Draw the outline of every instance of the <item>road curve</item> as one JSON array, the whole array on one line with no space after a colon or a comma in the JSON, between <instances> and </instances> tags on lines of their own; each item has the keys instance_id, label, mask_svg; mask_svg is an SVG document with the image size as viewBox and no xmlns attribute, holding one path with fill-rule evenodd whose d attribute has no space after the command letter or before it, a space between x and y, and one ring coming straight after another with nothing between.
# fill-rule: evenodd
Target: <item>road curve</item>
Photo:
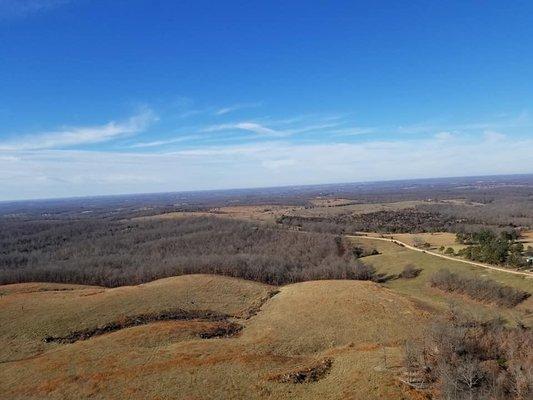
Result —
<instances>
[{"instance_id":1,"label":"road curve","mask_svg":"<svg viewBox=\"0 0 533 400\"><path fill-rule=\"evenodd\" d=\"M357 239L361 239L378 240L390 242L395 244L400 245L408 249L416 251L457 262L461 262L472 265L484 268L517 275L521 275L533 278L533 273L529 272L521 271L517 271L476 262L457 258L438 253L431 251L420 249L395 239L380 237L375 237L363 234L359 235L344 235L347 237Z\"/></svg>"}]
</instances>

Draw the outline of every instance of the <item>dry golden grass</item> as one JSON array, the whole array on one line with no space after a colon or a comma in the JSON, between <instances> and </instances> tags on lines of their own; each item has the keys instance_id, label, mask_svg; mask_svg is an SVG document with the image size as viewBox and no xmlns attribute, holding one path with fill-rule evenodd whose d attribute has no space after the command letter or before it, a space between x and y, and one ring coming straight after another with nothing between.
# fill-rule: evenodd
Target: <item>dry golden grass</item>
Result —
<instances>
[{"instance_id":1,"label":"dry golden grass","mask_svg":"<svg viewBox=\"0 0 533 400\"><path fill-rule=\"evenodd\" d=\"M230 206L214 208L208 211L188 212L172 212L150 216L133 218L134 220L159 219L174 219L188 217L213 216L224 218L231 218L243 220L269 222L273 223L279 217L284 214L293 212L303 207L296 207L273 205L266 205L264 206Z\"/></svg>"},{"instance_id":2,"label":"dry golden grass","mask_svg":"<svg viewBox=\"0 0 533 400\"><path fill-rule=\"evenodd\" d=\"M21 293L28 293L50 291L63 291L85 289L98 289L98 286L94 286L71 284L52 283L42 282L29 282L31 283L9 284L0 286L0 297L6 295Z\"/></svg>"},{"instance_id":3,"label":"dry golden grass","mask_svg":"<svg viewBox=\"0 0 533 400\"><path fill-rule=\"evenodd\" d=\"M49 336L63 336L73 331L96 327L115 321L125 316L159 312L170 309L180 308L186 310L209 310L219 313L240 316L261 304L273 288L267 285L233 278L204 275L189 275L158 280L142 285L109 289L101 288L86 288L64 291L43 291L27 293L15 293L0 297L0 320L8 322L0 324L0 339L5 345L0 346L0 361L23 358L37 354L56 345L43 343L42 338ZM19 285L9 285L12 291L17 286L26 287L26 283Z\"/></svg>"},{"instance_id":4,"label":"dry golden grass","mask_svg":"<svg viewBox=\"0 0 533 400\"><path fill-rule=\"evenodd\" d=\"M434 250L438 250L441 246L453 248L456 251L467 246L459 244L455 242L456 236L454 233L446 232L437 232L433 233L422 233L410 234L412 233L396 234L390 235L395 239L413 246L418 242L416 241L421 241L431 244L429 249Z\"/></svg>"},{"instance_id":5,"label":"dry golden grass","mask_svg":"<svg viewBox=\"0 0 533 400\"><path fill-rule=\"evenodd\" d=\"M425 321L427 315L410 301L374 283L351 281L322 281L296 284L282 287L280 293L269 299L255 316L238 320L245 328L237 337L218 339L200 339L197 333L217 323L200 321L167 321L129 328L71 344L51 345L45 352L17 361L3 362L0 372L0 397L12 399L55 399L76 398L113 399L281 399L298 398L321 399L405 399L395 381L396 368L400 359L400 343L415 332ZM6 295L2 299L10 310L1 320L14 321L9 330L23 337L17 344L22 352L23 343L39 337L33 329L62 331L89 324L83 319L90 318L92 323L104 321L119 310L126 311L152 310L169 305L202 309L213 308L237 315L246 315L246 309L255 306L272 288L268 286L235 279L203 275L165 279L137 287L104 290L84 289L60 293L69 297L57 298L58 293L29 293ZM326 358L334 359L331 369L323 379L313 383L297 384L272 381L271 376L311 365ZM11 346L7 332L0 336L2 347ZM79 308L79 320L69 318L75 308ZM50 313L52 321L48 322L40 313ZM9 302L14 302L19 306L13 308ZM141 294L153 290L155 294Z\"/></svg>"},{"instance_id":6,"label":"dry golden grass","mask_svg":"<svg viewBox=\"0 0 533 400\"><path fill-rule=\"evenodd\" d=\"M396 344L408 336L413 325L423 317L423 313L407 300L371 282L347 281L313 281L281 287L281 292L264 305L262 312L253 319L253 323L243 332L243 338L253 338L260 342L265 351L292 355L313 354L341 346L362 345L369 343L377 343Z\"/></svg>"},{"instance_id":7,"label":"dry golden grass","mask_svg":"<svg viewBox=\"0 0 533 400\"><path fill-rule=\"evenodd\" d=\"M256 221L269 222L274 222L279 217L286 215L309 217L331 217L344 214L356 214L369 213L379 211L395 211L415 207L416 205L428 203L424 201L405 201L389 203L354 203L350 200L333 198L329 199L319 198L310 200L311 206L291 206L273 205L251 206L244 205L213 208L208 211L190 212L174 212L144 217L139 217L134 219L170 219L194 216L214 216Z\"/></svg>"}]
</instances>

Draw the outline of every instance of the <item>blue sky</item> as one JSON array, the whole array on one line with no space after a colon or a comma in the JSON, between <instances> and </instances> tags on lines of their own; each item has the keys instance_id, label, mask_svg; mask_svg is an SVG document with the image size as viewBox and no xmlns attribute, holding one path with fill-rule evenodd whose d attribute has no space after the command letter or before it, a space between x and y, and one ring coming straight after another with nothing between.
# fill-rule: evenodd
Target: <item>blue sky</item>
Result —
<instances>
[{"instance_id":1,"label":"blue sky","mask_svg":"<svg viewBox=\"0 0 533 400\"><path fill-rule=\"evenodd\" d=\"M0 0L0 200L128 193L267 186L392 179L533 172L533 4L529 2L476 1L438 2L273 1L263 2L204 1Z\"/></svg>"}]
</instances>

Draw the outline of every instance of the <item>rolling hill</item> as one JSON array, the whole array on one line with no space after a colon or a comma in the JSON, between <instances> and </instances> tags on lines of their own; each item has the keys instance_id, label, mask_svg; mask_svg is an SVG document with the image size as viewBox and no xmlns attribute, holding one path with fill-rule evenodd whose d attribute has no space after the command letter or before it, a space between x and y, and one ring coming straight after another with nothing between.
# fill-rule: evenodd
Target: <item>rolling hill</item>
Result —
<instances>
[{"instance_id":1,"label":"rolling hill","mask_svg":"<svg viewBox=\"0 0 533 400\"><path fill-rule=\"evenodd\" d=\"M2 363L0 375L0 392L9 398L59 398L153 399L176 398L190 399L221 398L324 398L397 399L402 397L402 389L396 384L395 377L400 355L400 344L424 324L428 314L413 302L372 282L348 281L313 281L284 286L279 288L238 279L206 275L191 275L164 279L138 286L110 289L64 285L17 284L4 287L0 303L0 315L3 321L9 321L0 332ZM137 325L120 327L132 316L151 315L178 308L185 312L185 317L176 320L144 321ZM64 337L71 333L112 324L118 324L114 330L71 342L43 341L48 337ZM230 324L239 329L227 329Z\"/></svg>"}]
</instances>

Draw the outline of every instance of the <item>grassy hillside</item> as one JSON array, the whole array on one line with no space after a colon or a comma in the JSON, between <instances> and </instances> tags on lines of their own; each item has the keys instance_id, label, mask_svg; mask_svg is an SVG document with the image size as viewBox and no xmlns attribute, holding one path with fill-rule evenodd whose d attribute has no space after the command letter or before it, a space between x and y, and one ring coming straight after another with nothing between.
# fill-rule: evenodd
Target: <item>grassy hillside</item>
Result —
<instances>
[{"instance_id":1,"label":"grassy hillside","mask_svg":"<svg viewBox=\"0 0 533 400\"><path fill-rule=\"evenodd\" d=\"M301 283L281 287L279 293L270 298L271 286L218 276L193 275L166 279L139 286L113 289L84 288L58 292L10 293L1 297L2 320L11 322L1 333L2 348L10 347L12 351L4 352L0 378L0 392L6 398L51 398L160 399L181 398L186 399L227 398L258 399L262 398L285 399L298 397L316 399L360 398L364 399L403 398L402 391L394 379L400 356L400 344L424 324L427 314L410 301L374 283L354 281L326 281ZM40 340L45 334L60 334L75 329L103 323L122 315L163 309L176 305L191 309L209 309L233 315L230 320L244 326L240 333L231 337L203 339L198 334L227 322L197 320L156 322L124 329L69 344L43 344ZM320 365L327 365L316 382L301 384L283 382L303 371L311 370ZM257 314L249 312L264 302ZM19 361L6 361L17 357Z\"/></svg>"},{"instance_id":2,"label":"grassy hillside","mask_svg":"<svg viewBox=\"0 0 533 400\"><path fill-rule=\"evenodd\" d=\"M5 361L33 356L58 345L43 342L44 337L65 335L70 332L94 327L122 319L128 316L146 313L155 313L171 309L196 310L207 310L217 313L235 316L246 316L252 310L261 304L273 289L271 286L249 281L209 275L190 275L180 277L168 278L137 286L130 286L110 289L89 287L70 290L27 292L20 293L16 288L26 289L28 284L7 285L2 287L2 291L13 292L0 297L0 320L10 322L0 325L0 339L4 345L0 347L0 361Z\"/></svg>"},{"instance_id":3,"label":"grassy hillside","mask_svg":"<svg viewBox=\"0 0 533 400\"><path fill-rule=\"evenodd\" d=\"M462 308L469 310L481 317L493 317L501 315L512 324L519 320L529 326L533 326L533 298L531 297L514 308L510 309L496 306L492 304L484 304L470 300L463 296L446 294L430 287L428 281L431 274L443 268L468 276L485 277L509 286L532 292L533 288L533 278L477 267L460 262L443 259L427 254L410 250L392 243L369 239L354 239L359 245L375 247L381 254L363 258L365 262L374 266L379 272L387 274L399 274L406 265L411 264L422 269L420 275L413 279L396 279L388 281L385 285L396 292L400 293L418 301L433 312L444 311L452 301L460 304Z\"/></svg>"}]
</instances>

